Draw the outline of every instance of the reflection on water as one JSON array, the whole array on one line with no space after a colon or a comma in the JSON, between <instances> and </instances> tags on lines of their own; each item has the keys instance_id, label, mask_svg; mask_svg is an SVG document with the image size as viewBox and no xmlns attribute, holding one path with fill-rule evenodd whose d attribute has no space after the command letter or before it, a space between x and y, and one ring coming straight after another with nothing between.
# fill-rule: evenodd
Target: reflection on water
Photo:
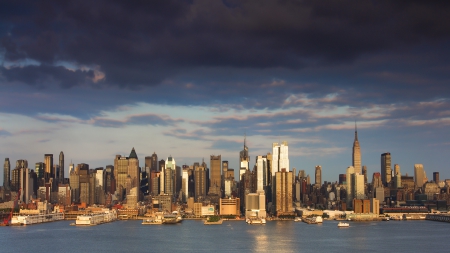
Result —
<instances>
[{"instance_id":1,"label":"reflection on water","mask_svg":"<svg viewBox=\"0 0 450 253\"><path fill-rule=\"evenodd\" d=\"M141 221L121 221L90 227L81 227L69 226L70 221L64 221L21 227L0 227L0 243L2 252L32 252L39 253L47 252L51 247L60 251L77 252L202 252L214 253L236 251L255 252L352 252L356 250L362 252L384 252L399 249L403 252L424 252L429 251L429 244L438 249L447 247L447 236L450 224L430 221L384 222L351 223L350 228L338 229L336 221L326 221L321 225L309 225L301 222L283 221L270 221L265 225L248 225L242 221L226 221L223 225L213 226L206 226L200 221L186 220L181 224L170 226L147 226L141 225Z\"/></svg>"}]
</instances>

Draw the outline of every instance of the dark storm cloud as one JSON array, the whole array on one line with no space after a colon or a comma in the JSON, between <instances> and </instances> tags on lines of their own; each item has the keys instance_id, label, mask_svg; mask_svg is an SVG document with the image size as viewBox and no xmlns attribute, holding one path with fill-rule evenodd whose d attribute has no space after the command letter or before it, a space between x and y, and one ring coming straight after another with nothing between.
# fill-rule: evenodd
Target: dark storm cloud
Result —
<instances>
[{"instance_id":1,"label":"dark storm cloud","mask_svg":"<svg viewBox=\"0 0 450 253\"><path fill-rule=\"evenodd\" d=\"M81 70L77 70L73 71L61 66L57 66L45 65L42 64L38 66L32 65L21 67L12 67L10 68L0 67L0 73L5 77L7 81L17 81L27 83L41 87L53 83L60 85L61 87L68 88L81 84L90 83L92 78L94 78L94 74L92 70L85 71Z\"/></svg>"},{"instance_id":2,"label":"dark storm cloud","mask_svg":"<svg viewBox=\"0 0 450 253\"><path fill-rule=\"evenodd\" d=\"M198 67L221 67L261 69L278 68L298 69L309 67L350 62L364 55L385 50L394 50L425 41L435 41L448 37L450 29L449 4L445 1L436 2L348 1L253 1L140 1L136 2L118 1L73 1L69 2L53 1L32 1L26 4L8 0L4 5L12 11L0 18L2 24L0 33L5 60L12 61L25 57L44 63L50 64L56 61L67 61L89 66L99 66L106 76L106 83L127 87L159 84L164 80ZM18 78L18 75L8 74L11 70L2 69L3 75ZM37 79L16 79L31 84Z\"/></svg>"}]
</instances>

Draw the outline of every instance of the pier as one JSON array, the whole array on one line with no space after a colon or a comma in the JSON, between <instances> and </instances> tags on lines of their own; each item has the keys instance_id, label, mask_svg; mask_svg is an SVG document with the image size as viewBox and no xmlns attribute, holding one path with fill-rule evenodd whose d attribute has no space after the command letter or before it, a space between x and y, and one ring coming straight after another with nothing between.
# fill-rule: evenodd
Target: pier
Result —
<instances>
[{"instance_id":1,"label":"pier","mask_svg":"<svg viewBox=\"0 0 450 253\"><path fill-rule=\"evenodd\" d=\"M427 214L426 216L426 220L438 221L443 222L450 222L450 215L448 214Z\"/></svg>"}]
</instances>

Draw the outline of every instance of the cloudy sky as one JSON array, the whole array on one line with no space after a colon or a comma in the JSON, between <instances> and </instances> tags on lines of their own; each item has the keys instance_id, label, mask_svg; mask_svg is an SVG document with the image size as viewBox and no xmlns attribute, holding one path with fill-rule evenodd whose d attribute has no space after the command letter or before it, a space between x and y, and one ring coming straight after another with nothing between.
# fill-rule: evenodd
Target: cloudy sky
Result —
<instances>
[{"instance_id":1,"label":"cloudy sky","mask_svg":"<svg viewBox=\"0 0 450 253\"><path fill-rule=\"evenodd\" d=\"M96 167L112 164L116 154L128 155L134 146L143 166L145 156L156 152L160 160L172 155L178 164L188 164L220 154L237 171L239 154L246 134L251 157L251 168L255 163L255 156L271 152L272 142L288 141L291 167L304 170L313 177L314 165L322 164L324 180L333 181L351 164L355 119L357 123L363 163L368 166L369 177L380 170L380 154L391 152L393 164L400 164L402 173L413 174L414 163L422 163L430 179L433 171L440 171L441 179L450 177L450 15L450 3L446 1L300 1L231 0L95 1L26 1L6 0L1 3L0 16L0 158L9 157L13 165L17 159L28 159L31 168L37 162L43 161L45 153L53 153L56 158L61 150L65 153L67 174L69 161L76 164L84 162Z\"/></svg>"}]
</instances>

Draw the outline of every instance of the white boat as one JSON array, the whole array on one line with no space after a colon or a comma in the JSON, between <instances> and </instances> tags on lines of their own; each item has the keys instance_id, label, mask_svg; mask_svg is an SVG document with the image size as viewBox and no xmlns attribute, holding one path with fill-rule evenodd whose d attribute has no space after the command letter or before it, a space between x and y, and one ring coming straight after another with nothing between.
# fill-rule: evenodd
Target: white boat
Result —
<instances>
[{"instance_id":1,"label":"white boat","mask_svg":"<svg viewBox=\"0 0 450 253\"><path fill-rule=\"evenodd\" d=\"M340 227L349 227L350 226L349 223L341 222L339 222L337 226Z\"/></svg>"},{"instance_id":2,"label":"white boat","mask_svg":"<svg viewBox=\"0 0 450 253\"><path fill-rule=\"evenodd\" d=\"M297 217L293 220L296 222L302 221L303 220L299 217Z\"/></svg>"},{"instance_id":3,"label":"white boat","mask_svg":"<svg viewBox=\"0 0 450 253\"><path fill-rule=\"evenodd\" d=\"M322 216L317 216L316 215L315 220L317 223L322 223L323 221L323 220Z\"/></svg>"}]
</instances>

